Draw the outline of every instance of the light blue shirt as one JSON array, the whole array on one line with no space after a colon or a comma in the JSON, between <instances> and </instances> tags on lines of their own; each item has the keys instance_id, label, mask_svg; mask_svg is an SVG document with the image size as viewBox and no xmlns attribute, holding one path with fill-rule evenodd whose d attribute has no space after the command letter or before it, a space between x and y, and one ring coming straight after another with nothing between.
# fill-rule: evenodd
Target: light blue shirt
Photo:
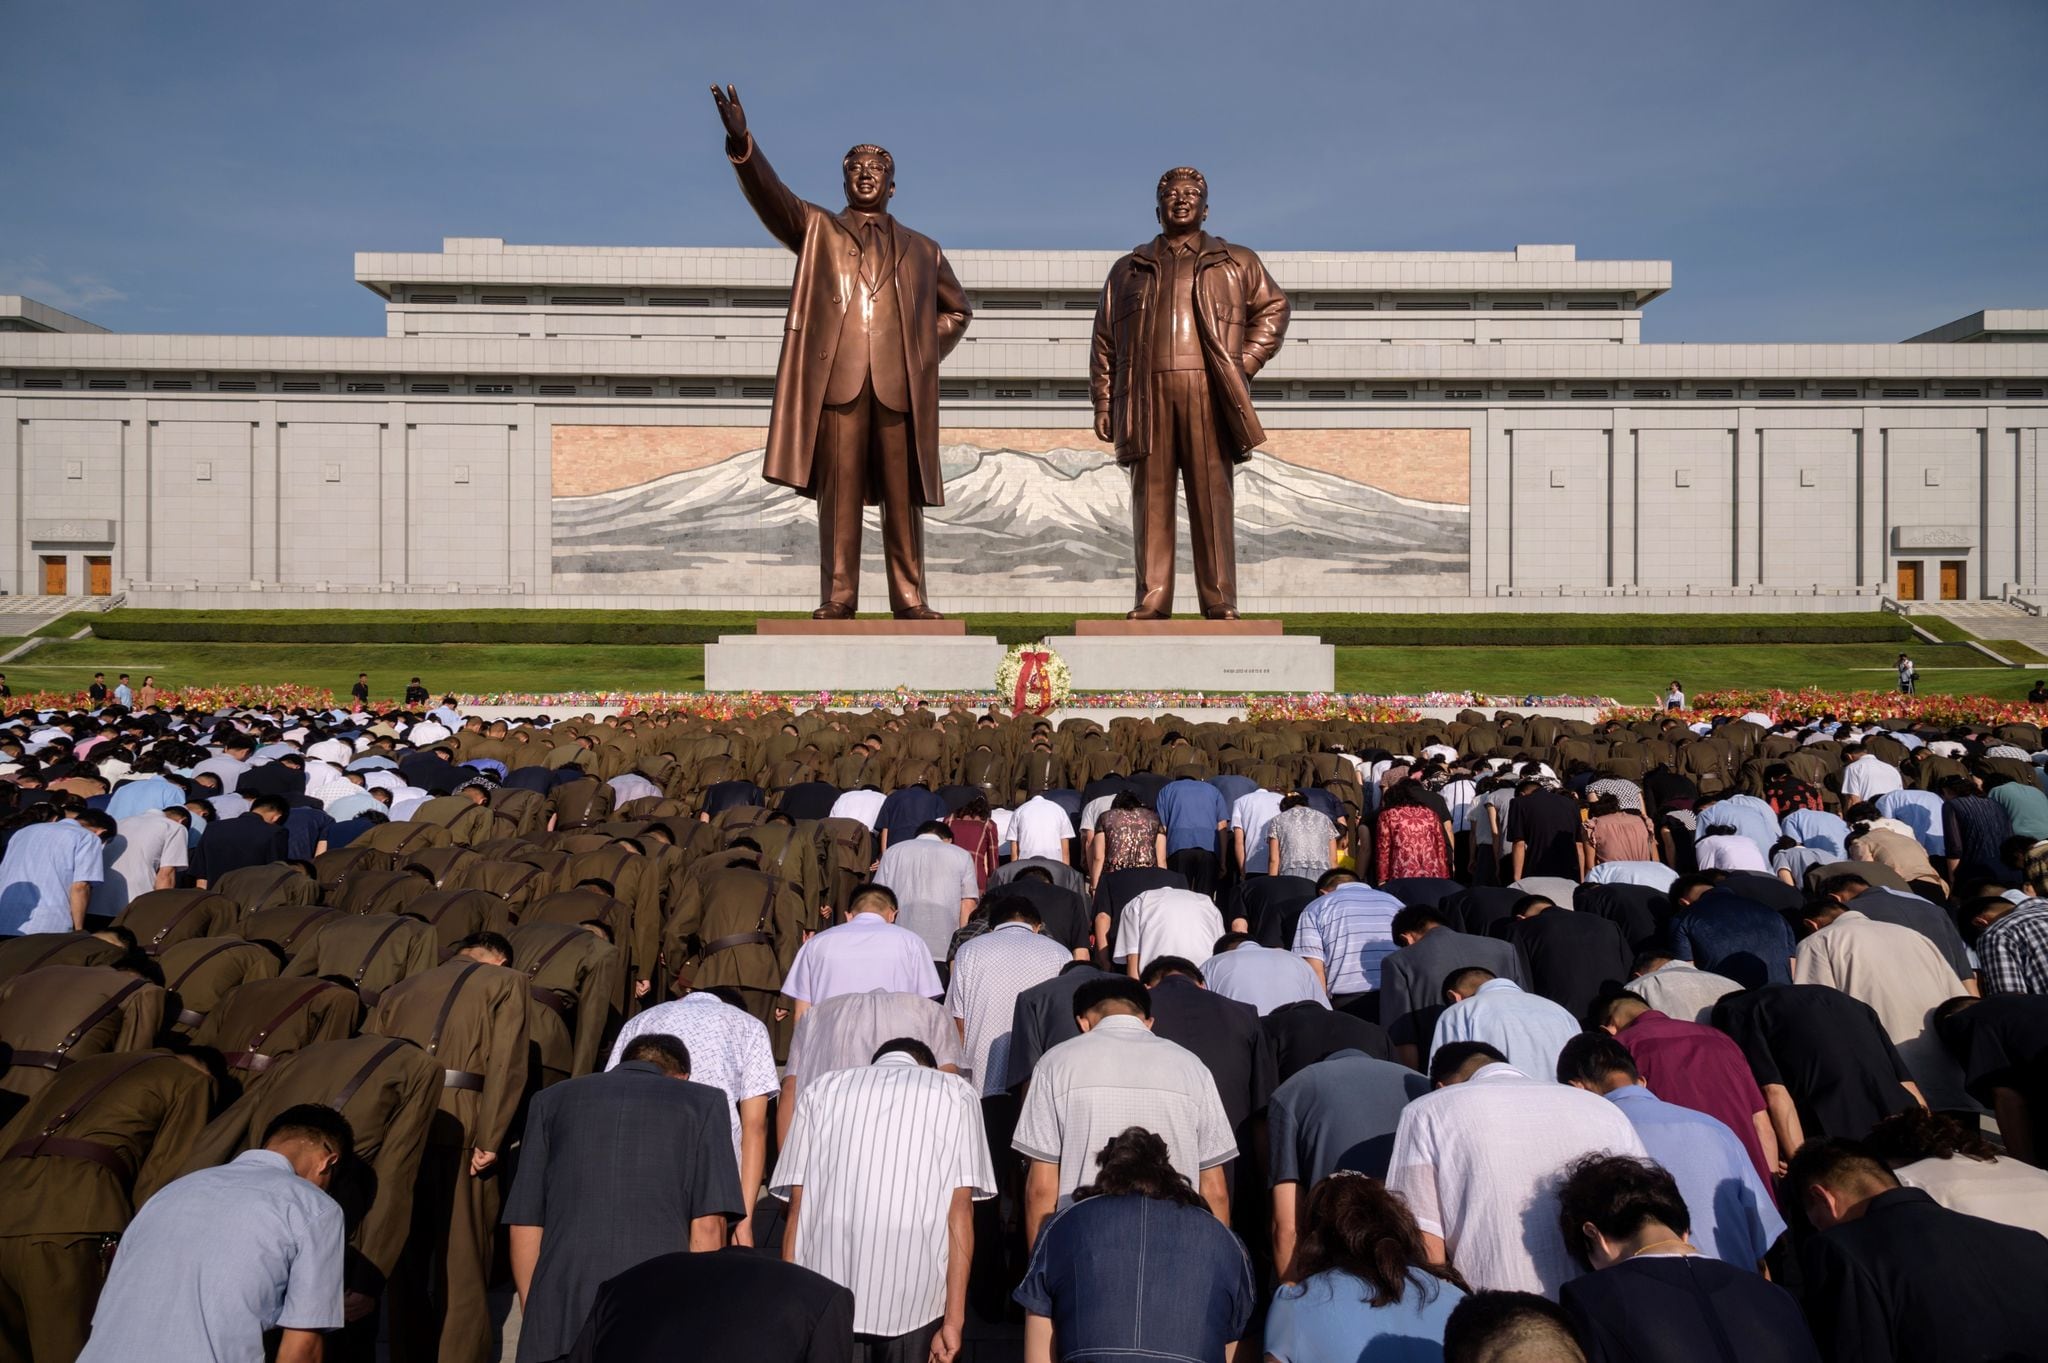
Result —
<instances>
[{"instance_id":1,"label":"light blue shirt","mask_svg":"<svg viewBox=\"0 0 2048 1363\"><path fill-rule=\"evenodd\" d=\"M1679 876L1676 870L1657 861L1608 861L1596 865L1586 878L1589 884L1628 884L1646 887L1661 892L1666 892Z\"/></svg>"},{"instance_id":2,"label":"light blue shirt","mask_svg":"<svg viewBox=\"0 0 2048 1363\"><path fill-rule=\"evenodd\" d=\"M1268 825L1280 811L1282 797L1278 792L1256 789L1236 800L1232 805L1230 822L1233 830L1242 830L1244 838L1244 869L1249 874L1265 874L1269 869Z\"/></svg>"},{"instance_id":3,"label":"light blue shirt","mask_svg":"<svg viewBox=\"0 0 2048 1363\"><path fill-rule=\"evenodd\" d=\"M1328 1270L1297 1285L1284 1285L1276 1291L1266 1325L1265 1353L1281 1363L1439 1363L1443 1360L1443 1333L1451 1313L1465 1295L1458 1287L1413 1270L1399 1302L1378 1309L1370 1304L1371 1289L1361 1280L1341 1270Z\"/></svg>"},{"instance_id":4,"label":"light blue shirt","mask_svg":"<svg viewBox=\"0 0 2048 1363\"><path fill-rule=\"evenodd\" d=\"M1170 782L1160 790L1156 800L1156 810L1168 834L1168 856L1189 849L1216 851L1219 825L1227 821L1231 808L1222 793L1206 781L1184 779Z\"/></svg>"},{"instance_id":5,"label":"light blue shirt","mask_svg":"<svg viewBox=\"0 0 2048 1363\"><path fill-rule=\"evenodd\" d=\"M26 826L13 834L0 865L0 935L74 931L70 909L71 885L81 882L97 884L104 878L104 856L100 837L67 818L58 822Z\"/></svg>"},{"instance_id":6,"label":"light blue shirt","mask_svg":"<svg viewBox=\"0 0 2048 1363\"><path fill-rule=\"evenodd\" d=\"M1209 989L1216 994L1253 1006L1261 1016L1293 1002L1312 1001L1327 1006L1327 998L1313 971L1302 958L1289 951L1244 942L1231 951L1210 958L1200 966Z\"/></svg>"},{"instance_id":7,"label":"light blue shirt","mask_svg":"<svg viewBox=\"0 0 2048 1363\"><path fill-rule=\"evenodd\" d=\"M125 708L132 708L133 700L133 692L127 683L118 683L114 689L113 698L117 704Z\"/></svg>"},{"instance_id":8,"label":"light blue shirt","mask_svg":"<svg viewBox=\"0 0 2048 1363\"><path fill-rule=\"evenodd\" d=\"M1879 795L1874 802L1881 814L1906 826L1930 857L1946 856L1943 806L1940 797L1932 791L1902 789Z\"/></svg>"},{"instance_id":9,"label":"light blue shirt","mask_svg":"<svg viewBox=\"0 0 2048 1363\"><path fill-rule=\"evenodd\" d=\"M1691 1214L1691 1242L1704 1253L1739 1268L1754 1270L1786 1227L1746 1150L1733 1132L1720 1119L1659 1099L1640 1083L1606 1093L1632 1124L1652 1159L1672 1174Z\"/></svg>"},{"instance_id":10,"label":"light blue shirt","mask_svg":"<svg viewBox=\"0 0 2048 1363\"><path fill-rule=\"evenodd\" d=\"M1718 800L1698 814L1698 825L1701 830L1713 827L1730 827L1756 845L1766 864L1774 846L1782 834L1779 818L1767 801L1748 795L1733 795Z\"/></svg>"},{"instance_id":11,"label":"light blue shirt","mask_svg":"<svg viewBox=\"0 0 2048 1363\"><path fill-rule=\"evenodd\" d=\"M1847 858L1846 844L1849 834L1848 824L1839 816L1826 811L1802 809L1790 812L1780 821L1783 833L1797 841L1801 846L1829 854L1830 860L1840 861Z\"/></svg>"},{"instance_id":12,"label":"light blue shirt","mask_svg":"<svg viewBox=\"0 0 2048 1363\"><path fill-rule=\"evenodd\" d=\"M185 794L176 784L158 774L123 782L113 792L104 811L111 817L118 820L185 803Z\"/></svg>"},{"instance_id":13,"label":"light blue shirt","mask_svg":"<svg viewBox=\"0 0 2048 1363\"><path fill-rule=\"evenodd\" d=\"M280 1153L255 1149L222 1166L173 1181L145 1203L127 1229L95 1312L92 1333L78 1363L127 1363L140 1359L177 1360L181 1363L262 1363L264 1331L271 1329L332 1330L343 1325L344 1218L340 1206L315 1185L299 1177Z\"/></svg>"},{"instance_id":14,"label":"light blue shirt","mask_svg":"<svg viewBox=\"0 0 2048 1363\"><path fill-rule=\"evenodd\" d=\"M1506 1054L1509 1065L1528 1076L1554 1080L1557 1070L1557 1058L1566 1043L1582 1031L1580 1023L1567 1009L1543 997L1524 991L1511 980L1495 979L1482 984L1473 996L1447 1008L1436 1025L1431 1053L1456 1040L1484 1042Z\"/></svg>"},{"instance_id":15,"label":"light blue shirt","mask_svg":"<svg viewBox=\"0 0 2048 1363\"><path fill-rule=\"evenodd\" d=\"M1392 921L1405 905L1391 895L1355 881L1338 886L1306 905L1298 922L1291 948L1297 956L1325 964L1329 994L1339 996L1370 992L1380 987L1382 963L1399 948L1392 936Z\"/></svg>"}]
</instances>

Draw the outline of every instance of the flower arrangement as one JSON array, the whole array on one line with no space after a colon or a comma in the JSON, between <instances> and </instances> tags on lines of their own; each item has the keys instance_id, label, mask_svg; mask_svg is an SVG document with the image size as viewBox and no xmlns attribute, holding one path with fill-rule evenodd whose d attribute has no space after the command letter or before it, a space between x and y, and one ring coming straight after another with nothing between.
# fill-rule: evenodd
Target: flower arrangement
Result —
<instances>
[{"instance_id":1,"label":"flower arrangement","mask_svg":"<svg viewBox=\"0 0 2048 1363\"><path fill-rule=\"evenodd\" d=\"M994 679L997 695L1006 698L1017 713L1043 714L1069 703L1072 697L1071 674L1067 664L1057 653L1041 644L1020 644L1010 649L999 665Z\"/></svg>"},{"instance_id":2,"label":"flower arrangement","mask_svg":"<svg viewBox=\"0 0 2048 1363\"><path fill-rule=\"evenodd\" d=\"M1762 689L1743 689L1704 693L1691 698L1690 708L1675 713L1655 707L1612 707L1603 711L1600 718L1628 721L1671 715L1688 723L1758 713L1779 720L1805 721L1829 716L1852 722L1903 720L1936 728L1979 726L1992 727L2017 723L2048 727L2048 705L1978 696L1910 695L1888 691L1846 691Z\"/></svg>"},{"instance_id":3,"label":"flower arrangement","mask_svg":"<svg viewBox=\"0 0 2048 1363\"><path fill-rule=\"evenodd\" d=\"M286 684L272 685L240 684L208 687L159 688L151 704L166 710L180 708L211 713L229 709L245 709L286 712L300 710L325 710L335 705L333 690ZM43 691L12 698L0 705L0 709L77 712L100 708L84 690L72 692Z\"/></svg>"}]
</instances>

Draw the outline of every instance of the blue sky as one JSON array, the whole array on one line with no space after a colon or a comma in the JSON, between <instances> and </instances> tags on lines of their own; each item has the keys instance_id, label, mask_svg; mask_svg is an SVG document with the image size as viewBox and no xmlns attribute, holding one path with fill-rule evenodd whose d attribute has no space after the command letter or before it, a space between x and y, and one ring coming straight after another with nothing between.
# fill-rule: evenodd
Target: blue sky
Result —
<instances>
[{"instance_id":1,"label":"blue sky","mask_svg":"<svg viewBox=\"0 0 2048 1363\"><path fill-rule=\"evenodd\" d=\"M898 214L950 247L1126 247L1149 234L1152 181L1169 164L1197 163L1212 183L1212 229L1259 249L1498 249L1520 242L1575 242L1582 257L1672 259L1675 289L1646 313L1646 341L1893 340L1985 306L2048 306L2048 5L2039 0L1622 2L1459 0L1316 2L777 3L339 3L12 3L3 11L11 58L0 109L0 292L26 292L121 330L381 335L377 300L352 282L353 251L436 249L443 234L582 244L768 244L724 165L709 82L737 82L762 143L799 193L836 202L837 157L851 141L882 141L898 160Z\"/></svg>"}]
</instances>

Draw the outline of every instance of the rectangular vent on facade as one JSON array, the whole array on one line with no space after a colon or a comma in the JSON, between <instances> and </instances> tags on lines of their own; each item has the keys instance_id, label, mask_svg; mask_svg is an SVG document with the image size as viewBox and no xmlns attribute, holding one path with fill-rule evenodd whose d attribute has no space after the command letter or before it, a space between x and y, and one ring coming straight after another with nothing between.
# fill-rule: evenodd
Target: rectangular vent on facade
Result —
<instances>
[{"instance_id":1,"label":"rectangular vent on facade","mask_svg":"<svg viewBox=\"0 0 2048 1363\"><path fill-rule=\"evenodd\" d=\"M318 393L322 391L322 385L319 381L307 380L282 380L279 386L281 391L289 393Z\"/></svg>"},{"instance_id":2,"label":"rectangular vent on facade","mask_svg":"<svg viewBox=\"0 0 2048 1363\"><path fill-rule=\"evenodd\" d=\"M1309 388L1307 397L1312 401L1343 401L1349 397L1349 390L1345 388Z\"/></svg>"},{"instance_id":3,"label":"rectangular vent on facade","mask_svg":"<svg viewBox=\"0 0 2048 1363\"><path fill-rule=\"evenodd\" d=\"M1399 299L1395 304L1395 311L1470 311L1473 305L1470 300Z\"/></svg>"},{"instance_id":4,"label":"rectangular vent on facade","mask_svg":"<svg viewBox=\"0 0 2048 1363\"><path fill-rule=\"evenodd\" d=\"M1061 388L1057 390L1057 397L1062 400L1085 400L1091 397L1089 388Z\"/></svg>"},{"instance_id":5,"label":"rectangular vent on facade","mask_svg":"<svg viewBox=\"0 0 2048 1363\"><path fill-rule=\"evenodd\" d=\"M64 386L64 382L61 378L47 377L25 377L20 380L20 386L25 389L38 390L61 390Z\"/></svg>"},{"instance_id":6,"label":"rectangular vent on facade","mask_svg":"<svg viewBox=\"0 0 2048 1363\"><path fill-rule=\"evenodd\" d=\"M1063 310L1086 311L1093 311L1097 305L1095 300L1068 299L1062 305Z\"/></svg>"},{"instance_id":7,"label":"rectangular vent on facade","mask_svg":"<svg viewBox=\"0 0 2048 1363\"><path fill-rule=\"evenodd\" d=\"M2013 387L2007 386L2004 391L2005 396L2010 399L2040 399L2044 397L2044 392L2048 392L2041 387Z\"/></svg>"},{"instance_id":8,"label":"rectangular vent on facade","mask_svg":"<svg viewBox=\"0 0 2048 1363\"><path fill-rule=\"evenodd\" d=\"M1547 390L1539 388L1530 388L1518 389L1510 388L1507 394L1509 400L1520 401L1542 400L1547 397Z\"/></svg>"},{"instance_id":9,"label":"rectangular vent on facade","mask_svg":"<svg viewBox=\"0 0 2048 1363\"><path fill-rule=\"evenodd\" d=\"M257 390L257 385L254 380L240 379L224 379L216 381L215 387L219 392L253 392Z\"/></svg>"},{"instance_id":10,"label":"rectangular vent on facade","mask_svg":"<svg viewBox=\"0 0 2048 1363\"><path fill-rule=\"evenodd\" d=\"M1839 400L1846 400L1859 398L1862 394L1860 388L1850 387L1822 387L1821 392L1822 399Z\"/></svg>"},{"instance_id":11,"label":"rectangular vent on facade","mask_svg":"<svg viewBox=\"0 0 2048 1363\"><path fill-rule=\"evenodd\" d=\"M193 381L188 379L157 379L151 381L151 391L193 391Z\"/></svg>"},{"instance_id":12,"label":"rectangular vent on facade","mask_svg":"<svg viewBox=\"0 0 2048 1363\"><path fill-rule=\"evenodd\" d=\"M1338 296L1327 296L1314 299L1311 306L1314 311L1370 311L1375 309L1374 299Z\"/></svg>"},{"instance_id":13,"label":"rectangular vent on facade","mask_svg":"<svg viewBox=\"0 0 2048 1363\"><path fill-rule=\"evenodd\" d=\"M1632 390L1631 397L1636 400L1669 400L1672 396L1672 390L1668 388L1640 388Z\"/></svg>"},{"instance_id":14,"label":"rectangular vent on facade","mask_svg":"<svg viewBox=\"0 0 2048 1363\"><path fill-rule=\"evenodd\" d=\"M745 385L741 387L739 395L743 398L763 399L774 397L775 387L771 385Z\"/></svg>"},{"instance_id":15,"label":"rectangular vent on facade","mask_svg":"<svg viewBox=\"0 0 2048 1363\"><path fill-rule=\"evenodd\" d=\"M1886 399L1918 399L1921 395L1920 389L1900 387L1898 388L1884 388L1881 395Z\"/></svg>"},{"instance_id":16,"label":"rectangular vent on facade","mask_svg":"<svg viewBox=\"0 0 2048 1363\"><path fill-rule=\"evenodd\" d=\"M670 307L708 307L710 303L709 297L650 295L647 300L649 306Z\"/></svg>"},{"instance_id":17,"label":"rectangular vent on facade","mask_svg":"<svg viewBox=\"0 0 2048 1363\"><path fill-rule=\"evenodd\" d=\"M612 395L620 397L652 397L654 391L651 384L621 384L612 386Z\"/></svg>"},{"instance_id":18,"label":"rectangular vent on facade","mask_svg":"<svg viewBox=\"0 0 2048 1363\"><path fill-rule=\"evenodd\" d=\"M1470 388L1455 388L1445 390L1445 399L1455 401L1466 401L1481 400L1484 394L1482 389Z\"/></svg>"},{"instance_id":19,"label":"rectangular vent on facade","mask_svg":"<svg viewBox=\"0 0 2048 1363\"><path fill-rule=\"evenodd\" d=\"M577 392L577 386L573 384L559 383L542 383L536 386L538 395L555 396L574 396Z\"/></svg>"},{"instance_id":20,"label":"rectangular vent on facade","mask_svg":"<svg viewBox=\"0 0 2048 1363\"><path fill-rule=\"evenodd\" d=\"M1608 400L1611 396L1610 389L1600 388L1576 388L1569 391L1572 400Z\"/></svg>"},{"instance_id":21,"label":"rectangular vent on facade","mask_svg":"<svg viewBox=\"0 0 2048 1363\"><path fill-rule=\"evenodd\" d=\"M376 393L382 393L386 391L386 384L382 382L350 382L344 385L346 392L359 394Z\"/></svg>"},{"instance_id":22,"label":"rectangular vent on facade","mask_svg":"<svg viewBox=\"0 0 2048 1363\"><path fill-rule=\"evenodd\" d=\"M450 392L450 385L446 383L427 382L409 384L409 391L414 394L446 394Z\"/></svg>"},{"instance_id":23,"label":"rectangular vent on facade","mask_svg":"<svg viewBox=\"0 0 2048 1363\"><path fill-rule=\"evenodd\" d=\"M1782 400L1795 399L1798 395L1798 389L1791 387L1763 387L1758 389L1758 398L1765 400Z\"/></svg>"},{"instance_id":24,"label":"rectangular vent on facade","mask_svg":"<svg viewBox=\"0 0 2048 1363\"><path fill-rule=\"evenodd\" d=\"M1405 389L1375 389L1370 391L1372 400L1379 401L1402 401L1410 399L1412 395L1410 391Z\"/></svg>"},{"instance_id":25,"label":"rectangular vent on facade","mask_svg":"<svg viewBox=\"0 0 2048 1363\"><path fill-rule=\"evenodd\" d=\"M1982 388L1945 388L1942 395L1946 398L1967 398L1971 399L1982 398L1984 394Z\"/></svg>"},{"instance_id":26,"label":"rectangular vent on facade","mask_svg":"<svg viewBox=\"0 0 2048 1363\"><path fill-rule=\"evenodd\" d=\"M128 386L127 381L120 379L92 378L87 380L87 388L93 390L125 390Z\"/></svg>"},{"instance_id":27,"label":"rectangular vent on facade","mask_svg":"<svg viewBox=\"0 0 2048 1363\"><path fill-rule=\"evenodd\" d=\"M472 393L480 395L510 395L514 390L513 385L506 383L478 383L470 385Z\"/></svg>"},{"instance_id":28,"label":"rectangular vent on facade","mask_svg":"<svg viewBox=\"0 0 2048 1363\"><path fill-rule=\"evenodd\" d=\"M675 396L682 398L711 398L716 396L716 386L712 384L687 384L677 383L674 389Z\"/></svg>"},{"instance_id":29,"label":"rectangular vent on facade","mask_svg":"<svg viewBox=\"0 0 2048 1363\"><path fill-rule=\"evenodd\" d=\"M744 308L787 308L791 297L787 294L743 295L733 295L731 302L732 306Z\"/></svg>"},{"instance_id":30,"label":"rectangular vent on facade","mask_svg":"<svg viewBox=\"0 0 2048 1363\"><path fill-rule=\"evenodd\" d=\"M1252 384L1251 393L1254 400L1265 401L1274 401L1285 400L1287 396L1287 387L1283 384Z\"/></svg>"},{"instance_id":31,"label":"rectangular vent on facade","mask_svg":"<svg viewBox=\"0 0 2048 1363\"><path fill-rule=\"evenodd\" d=\"M1733 399L1735 390L1728 388L1701 388L1696 390L1695 397L1701 400L1724 401Z\"/></svg>"},{"instance_id":32,"label":"rectangular vent on facade","mask_svg":"<svg viewBox=\"0 0 2048 1363\"><path fill-rule=\"evenodd\" d=\"M606 296L552 295L549 300L552 305L616 307L623 306L625 301L622 296L604 295Z\"/></svg>"},{"instance_id":33,"label":"rectangular vent on facade","mask_svg":"<svg viewBox=\"0 0 2048 1363\"><path fill-rule=\"evenodd\" d=\"M1045 301L1036 297L994 294L984 296L981 301L982 308L1010 310L1044 310Z\"/></svg>"},{"instance_id":34,"label":"rectangular vent on facade","mask_svg":"<svg viewBox=\"0 0 2048 1363\"><path fill-rule=\"evenodd\" d=\"M415 304L438 305L450 305L457 302L457 295L452 293L424 293L414 292L409 295L408 301Z\"/></svg>"},{"instance_id":35,"label":"rectangular vent on facade","mask_svg":"<svg viewBox=\"0 0 2048 1363\"><path fill-rule=\"evenodd\" d=\"M1567 300L1566 305L1566 310L1589 311L1620 311L1620 303L1609 300L1582 300Z\"/></svg>"},{"instance_id":36,"label":"rectangular vent on facade","mask_svg":"<svg viewBox=\"0 0 2048 1363\"><path fill-rule=\"evenodd\" d=\"M1013 400L1028 399L1035 396L1035 390L1030 388L1000 387L994 390L994 395L997 399L1006 400Z\"/></svg>"},{"instance_id":37,"label":"rectangular vent on facade","mask_svg":"<svg viewBox=\"0 0 2048 1363\"><path fill-rule=\"evenodd\" d=\"M499 306L527 306L530 302L529 296L524 294L492 294L486 293L481 296L481 301L484 305Z\"/></svg>"},{"instance_id":38,"label":"rectangular vent on facade","mask_svg":"<svg viewBox=\"0 0 2048 1363\"><path fill-rule=\"evenodd\" d=\"M1541 299L1496 298L1486 305L1492 310L1505 311L1543 310L1546 304Z\"/></svg>"},{"instance_id":39,"label":"rectangular vent on facade","mask_svg":"<svg viewBox=\"0 0 2048 1363\"><path fill-rule=\"evenodd\" d=\"M970 387L962 385L942 385L940 392L940 398L948 400L966 400L972 398L972 391Z\"/></svg>"}]
</instances>

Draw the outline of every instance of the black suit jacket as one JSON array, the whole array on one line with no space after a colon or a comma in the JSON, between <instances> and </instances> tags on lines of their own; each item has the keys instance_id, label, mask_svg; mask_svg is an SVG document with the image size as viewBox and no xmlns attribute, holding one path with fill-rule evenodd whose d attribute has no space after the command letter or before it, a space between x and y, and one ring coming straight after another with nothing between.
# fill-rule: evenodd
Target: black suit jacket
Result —
<instances>
[{"instance_id":1,"label":"black suit jacket","mask_svg":"<svg viewBox=\"0 0 2048 1363\"><path fill-rule=\"evenodd\" d=\"M1210 1071L1228 1117L1240 1136L1240 1150L1244 1149L1245 1123L1265 1108L1276 1081L1273 1049L1254 1006L1213 993L1185 976L1168 976L1150 991L1155 1035L1170 1040L1194 1053Z\"/></svg>"},{"instance_id":2,"label":"black suit jacket","mask_svg":"<svg viewBox=\"0 0 2048 1363\"><path fill-rule=\"evenodd\" d=\"M1534 991L1581 1018L1605 988L1619 989L1629 978L1634 954L1619 926L1598 915L1560 908L1552 908L1508 924L1503 936L1521 951L1529 966Z\"/></svg>"},{"instance_id":3,"label":"black suit jacket","mask_svg":"<svg viewBox=\"0 0 2048 1363\"><path fill-rule=\"evenodd\" d=\"M1820 1357L1799 1306L1788 1292L1758 1274L1703 1255L1637 1258L1565 1283L1559 1300L1579 1325L1590 1363L1817 1363Z\"/></svg>"},{"instance_id":4,"label":"black suit jacket","mask_svg":"<svg viewBox=\"0 0 2048 1363\"><path fill-rule=\"evenodd\" d=\"M1919 1189L1897 1188L1871 1199L1860 1218L1812 1237L1804 1253L1807 1311L1826 1358L1842 1363L2031 1363L2048 1353L2048 1237L1948 1210Z\"/></svg>"},{"instance_id":5,"label":"black suit jacket","mask_svg":"<svg viewBox=\"0 0 2048 1363\"><path fill-rule=\"evenodd\" d=\"M197 846L194 874L212 886L232 870L284 860L287 855L287 830L282 820L273 825L251 810L235 817L210 823Z\"/></svg>"},{"instance_id":6,"label":"black suit jacket","mask_svg":"<svg viewBox=\"0 0 2048 1363\"><path fill-rule=\"evenodd\" d=\"M854 1354L852 1292L818 1274L758 1250L732 1247L713 1253L672 1253L649 1260L603 1283L570 1357L575 1363L663 1363L685 1358L742 1359L750 1363L851 1363Z\"/></svg>"}]
</instances>

